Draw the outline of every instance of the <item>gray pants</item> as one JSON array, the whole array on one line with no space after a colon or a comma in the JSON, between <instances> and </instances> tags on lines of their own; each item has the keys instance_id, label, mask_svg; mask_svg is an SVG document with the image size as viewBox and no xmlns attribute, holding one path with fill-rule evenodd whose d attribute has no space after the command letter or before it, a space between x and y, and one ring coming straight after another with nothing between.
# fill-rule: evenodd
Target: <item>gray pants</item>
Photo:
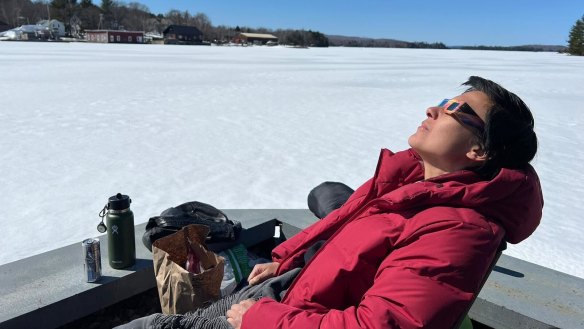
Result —
<instances>
[{"instance_id":1,"label":"gray pants","mask_svg":"<svg viewBox=\"0 0 584 329\"><path fill-rule=\"evenodd\" d=\"M247 299L259 300L261 298L265 297L280 301L288 288L301 269L297 268L292 270L277 277L269 279L258 285L245 287L241 291L225 297L219 300L207 307L190 312L183 315L174 315L154 314L134 320L132 322L113 328L116 329L233 329L226 319L225 314L233 305Z\"/></svg>"}]
</instances>

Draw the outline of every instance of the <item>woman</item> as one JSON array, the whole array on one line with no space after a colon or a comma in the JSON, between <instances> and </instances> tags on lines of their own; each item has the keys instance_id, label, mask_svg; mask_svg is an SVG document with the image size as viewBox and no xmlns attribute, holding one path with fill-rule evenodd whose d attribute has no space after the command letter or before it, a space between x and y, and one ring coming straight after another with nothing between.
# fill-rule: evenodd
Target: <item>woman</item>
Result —
<instances>
[{"instance_id":1,"label":"woman","mask_svg":"<svg viewBox=\"0 0 584 329\"><path fill-rule=\"evenodd\" d=\"M393 154L390 150L382 150L374 177L359 188L342 207L274 249L272 254L274 262L255 267L250 276L250 285L299 267L304 267L280 302L267 298L243 301L232 306L227 313L228 322L235 328L451 328L467 309L502 241L517 243L528 237L538 226L542 214L543 200L538 177L529 163L535 155L537 148L533 117L523 101L494 82L478 77L472 77L463 84L469 87L465 93L426 109L426 118L409 139L411 149ZM307 264L302 264L305 251L322 239L327 241Z\"/></svg>"},{"instance_id":2,"label":"woman","mask_svg":"<svg viewBox=\"0 0 584 329\"><path fill-rule=\"evenodd\" d=\"M354 192L340 208L275 248L272 253L273 262L255 266L248 280L250 286L243 295L235 295L195 314L183 316L153 315L129 328L223 328L231 326L237 328L451 328L468 308L502 241L517 243L528 237L538 226L542 214L543 200L538 177L529 163L535 155L537 147L533 118L528 108L518 97L491 81L476 76L463 83L469 87L466 92L452 99L447 99L426 110L426 118L409 139L411 149L396 153L382 149L375 175ZM256 294L254 289L273 283L284 290Z\"/></svg>"}]
</instances>

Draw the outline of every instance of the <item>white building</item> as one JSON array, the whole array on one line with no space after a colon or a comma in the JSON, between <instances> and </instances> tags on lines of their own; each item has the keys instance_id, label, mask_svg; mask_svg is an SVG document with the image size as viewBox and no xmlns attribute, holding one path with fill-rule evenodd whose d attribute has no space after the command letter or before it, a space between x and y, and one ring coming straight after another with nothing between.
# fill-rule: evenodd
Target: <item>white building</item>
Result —
<instances>
[{"instance_id":1,"label":"white building","mask_svg":"<svg viewBox=\"0 0 584 329\"><path fill-rule=\"evenodd\" d=\"M48 29L51 34L56 38L64 37L65 35L65 24L55 19L50 19L52 20L43 20L39 21L36 25Z\"/></svg>"},{"instance_id":2,"label":"white building","mask_svg":"<svg viewBox=\"0 0 584 329\"><path fill-rule=\"evenodd\" d=\"M50 20L44 20L40 21L35 25L25 25L6 31L0 33L0 40L41 40L56 39L65 36L65 27L64 23L54 19Z\"/></svg>"}]
</instances>

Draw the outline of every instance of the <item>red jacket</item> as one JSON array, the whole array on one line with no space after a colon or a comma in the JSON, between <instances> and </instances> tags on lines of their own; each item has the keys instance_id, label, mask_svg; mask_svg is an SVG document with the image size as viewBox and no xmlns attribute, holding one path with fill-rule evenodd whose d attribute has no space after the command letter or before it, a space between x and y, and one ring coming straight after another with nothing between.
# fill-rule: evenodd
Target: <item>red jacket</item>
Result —
<instances>
[{"instance_id":1,"label":"red jacket","mask_svg":"<svg viewBox=\"0 0 584 329\"><path fill-rule=\"evenodd\" d=\"M280 263L279 273L285 272L299 265L306 249L319 240L328 240L302 270L281 302L265 298L258 301L244 315L241 328L332 328L451 328L468 306L488 268L503 238L512 243L516 243L528 237L538 225L541 217L543 200L537 175L531 167L524 171L504 169L492 180L484 181L471 171L462 170L423 181L423 169L416 152L408 150L394 154L388 150L382 150L374 177L361 186L342 207L275 248L272 254L273 260Z\"/></svg>"}]
</instances>

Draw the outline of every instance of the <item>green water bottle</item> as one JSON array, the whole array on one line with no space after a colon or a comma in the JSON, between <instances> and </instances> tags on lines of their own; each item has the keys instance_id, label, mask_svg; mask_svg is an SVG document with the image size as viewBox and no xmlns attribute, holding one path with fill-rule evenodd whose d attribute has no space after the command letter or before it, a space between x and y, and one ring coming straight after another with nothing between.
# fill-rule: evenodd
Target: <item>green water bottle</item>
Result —
<instances>
[{"instance_id":1,"label":"green water bottle","mask_svg":"<svg viewBox=\"0 0 584 329\"><path fill-rule=\"evenodd\" d=\"M130 206L131 200L128 195L119 193L108 198L108 203L100 213L100 217L102 217L102 221L98 226L98 231L103 233L107 230L108 242L108 256L110 266L115 269L119 269L129 267L135 264L136 255L135 250L134 218ZM105 226L103 220L105 216Z\"/></svg>"}]
</instances>

